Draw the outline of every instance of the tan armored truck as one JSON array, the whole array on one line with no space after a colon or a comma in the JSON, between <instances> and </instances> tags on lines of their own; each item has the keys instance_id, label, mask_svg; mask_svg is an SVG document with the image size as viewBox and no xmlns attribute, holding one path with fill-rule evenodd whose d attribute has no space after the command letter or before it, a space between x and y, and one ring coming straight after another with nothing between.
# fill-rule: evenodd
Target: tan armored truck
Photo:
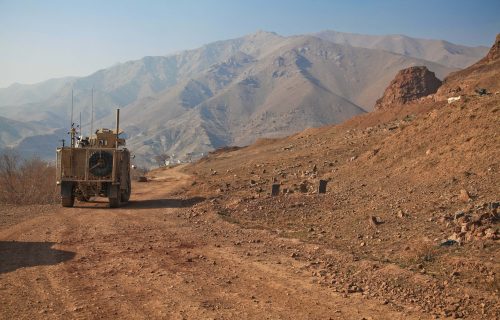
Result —
<instances>
[{"instance_id":1,"label":"tan armored truck","mask_svg":"<svg viewBox=\"0 0 500 320\"><path fill-rule=\"evenodd\" d=\"M109 206L113 208L118 207L129 200L131 192L130 165L130 152L125 147L125 139L119 137L120 133L119 128L119 108L116 119L116 130L104 129L96 130L95 135L88 138L80 137L75 139L76 131L73 127L70 132L71 138L70 147L57 147L56 172L56 183L60 186L61 198L62 207L73 207L75 199L84 202L95 196L105 197L109 198Z\"/></svg>"}]
</instances>

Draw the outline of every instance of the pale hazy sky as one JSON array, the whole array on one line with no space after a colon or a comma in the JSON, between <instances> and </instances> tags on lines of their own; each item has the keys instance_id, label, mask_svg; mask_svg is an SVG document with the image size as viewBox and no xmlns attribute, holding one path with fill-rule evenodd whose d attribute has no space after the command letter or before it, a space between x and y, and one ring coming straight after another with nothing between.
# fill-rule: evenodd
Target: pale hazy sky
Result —
<instances>
[{"instance_id":1,"label":"pale hazy sky","mask_svg":"<svg viewBox=\"0 0 500 320\"><path fill-rule=\"evenodd\" d=\"M73 0L0 0L0 87L5 87L14 82L33 83L56 77L71 76L83 76L117 63L140 58L147 55L162 55L184 49L194 48L213 41L237 37L260 30L273 31L283 35L307 33L330 29L338 31L368 34L405 34L413 37L442 39L461 44L490 46L500 29L500 0L403 1L399 0L384 1L284 0L176 0L153 1Z\"/></svg>"}]
</instances>

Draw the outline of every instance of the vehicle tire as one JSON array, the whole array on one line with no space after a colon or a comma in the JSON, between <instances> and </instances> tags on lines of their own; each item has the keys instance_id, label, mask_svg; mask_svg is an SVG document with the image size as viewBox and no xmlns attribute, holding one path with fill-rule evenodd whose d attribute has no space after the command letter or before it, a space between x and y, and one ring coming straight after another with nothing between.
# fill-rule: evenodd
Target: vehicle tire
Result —
<instances>
[{"instance_id":1,"label":"vehicle tire","mask_svg":"<svg viewBox=\"0 0 500 320\"><path fill-rule=\"evenodd\" d=\"M120 197L116 197L118 198L109 198L109 206L112 208L116 208L120 207L121 201L120 202Z\"/></svg>"},{"instance_id":2,"label":"vehicle tire","mask_svg":"<svg viewBox=\"0 0 500 320\"><path fill-rule=\"evenodd\" d=\"M128 202L130 198L131 192L131 184L130 179L128 179L127 184L127 189L123 190L121 196L121 201L124 202Z\"/></svg>"},{"instance_id":3,"label":"vehicle tire","mask_svg":"<svg viewBox=\"0 0 500 320\"><path fill-rule=\"evenodd\" d=\"M109 200L109 206L112 208L117 208L120 206L121 202L121 198L120 187L119 185L115 185L109 184L108 187L107 195Z\"/></svg>"},{"instance_id":4,"label":"vehicle tire","mask_svg":"<svg viewBox=\"0 0 500 320\"><path fill-rule=\"evenodd\" d=\"M74 196L64 197L65 196L61 197L61 205L64 207L72 207L74 206L74 202L75 198Z\"/></svg>"},{"instance_id":5,"label":"vehicle tire","mask_svg":"<svg viewBox=\"0 0 500 320\"><path fill-rule=\"evenodd\" d=\"M61 184L60 188L61 196L61 205L64 207L73 207L75 198L73 191L74 191L74 184L73 182L63 181Z\"/></svg>"}]
</instances>

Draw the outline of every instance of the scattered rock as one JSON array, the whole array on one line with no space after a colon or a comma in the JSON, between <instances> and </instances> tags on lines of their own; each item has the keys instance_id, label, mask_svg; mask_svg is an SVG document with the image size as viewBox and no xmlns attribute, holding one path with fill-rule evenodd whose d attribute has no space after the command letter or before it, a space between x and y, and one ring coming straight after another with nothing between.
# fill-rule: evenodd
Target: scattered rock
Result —
<instances>
[{"instance_id":1,"label":"scattered rock","mask_svg":"<svg viewBox=\"0 0 500 320\"><path fill-rule=\"evenodd\" d=\"M369 224L374 227L378 227L376 226L383 223L383 221L380 217L370 216L369 219Z\"/></svg>"},{"instance_id":2,"label":"scattered rock","mask_svg":"<svg viewBox=\"0 0 500 320\"><path fill-rule=\"evenodd\" d=\"M464 242L465 238L465 232L454 232L449 238L449 240L454 241L459 244L462 244Z\"/></svg>"},{"instance_id":3,"label":"scattered rock","mask_svg":"<svg viewBox=\"0 0 500 320\"><path fill-rule=\"evenodd\" d=\"M440 243L440 246L450 246L458 244L458 242L454 240L450 239L447 239Z\"/></svg>"},{"instance_id":4,"label":"scattered rock","mask_svg":"<svg viewBox=\"0 0 500 320\"><path fill-rule=\"evenodd\" d=\"M299 191L303 193L307 193L308 191L308 183L307 181L303 181L299 186Z\"/></svg>"},{"instance_id":5,"label":"scattered rock","mask_svg":"<svg viewBox=\"0 0 500 320\"><path fill-rule=\"evenodd\" d=\"M454 215L454 219L455 221L464 216L465 216L465 212L463 211L457 211Z\"/></svg>"},{"instance_id":6,"label":"scattered rock","mask_svg":"<svg viewBox=\"0 0 500 320\"><path fill-rule=\"evenodd\" d=\"M459 200L463 202L467 202L471 201L471 199L470 195L467 190L463 189L461 191L460 189Z\"/></svg>"},{"instance_id":7,"label":"scattered rock","mask_svg":"<svg viewBox=\"0 0 500 320\"><path fill-rule=\"evenodd\" d=\"M350 286L349 284L346 290L347 293L350 293L363 292L363 289L360 287L354 284L350 284Z\"/></svg>"}]
</instances>

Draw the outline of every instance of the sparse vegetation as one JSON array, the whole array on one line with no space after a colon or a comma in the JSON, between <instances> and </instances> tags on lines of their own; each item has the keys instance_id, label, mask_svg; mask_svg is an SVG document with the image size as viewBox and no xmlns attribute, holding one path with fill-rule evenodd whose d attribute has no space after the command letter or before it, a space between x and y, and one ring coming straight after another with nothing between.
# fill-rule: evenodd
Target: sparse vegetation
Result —
<instances>
[{"instance_id":1,"label":"sparse vegetation","mask_svg":"<svg viewBox=\"0 0 500 320\"><path fill-rule=\"evenodd\" d=\"M416 242L412 244L411 250L409 250L405 256L403 265L409 266L410 265L431 263L431 262L435 261L439 254L446 250L439 247L434 243L426 242Z\"/></svg>"},{"instance_id":2,"label":"sparse vegetation","mask_svg":"<svg viewBox=\"0 0 500 320\"><path fill-rule=\"evenodd\" d=\"M54 203L59 200L59 196L57 187L55 183L55 167L47 162L35 157L28 159L22 159L20 155L12 151L7 151L0 154L0 204L7 204L23 205L34 204L45 204Z\"/></svg>"},{"instance_id":3,"label":"sparse vegetation","mask_svg":"<svg viewBox=\"0 0 500 320\"><path fill-rule=\"evenodd\" d=\"M139 177L143 177L148 173L148 169L144 167L136 167L131 170L131 180L133 181L137 181Z\"/></svg>"}]
</instances>

